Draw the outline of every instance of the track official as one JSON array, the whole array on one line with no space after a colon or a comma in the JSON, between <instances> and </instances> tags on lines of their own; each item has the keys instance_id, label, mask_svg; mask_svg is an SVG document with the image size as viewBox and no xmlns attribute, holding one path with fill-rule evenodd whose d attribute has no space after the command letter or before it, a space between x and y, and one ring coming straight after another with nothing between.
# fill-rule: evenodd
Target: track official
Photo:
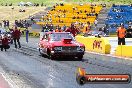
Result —
<instances>
[{"instance_id":1,"label":"track official","mask_svg":"<svg viewBox=\"0 0 132 88\"><path fill-rule=\"evenodd\" d=\"M17 46L16 41L18 43L19 47L20 48L21 48L20 41L19 42L21 34L20 30L16 29L18 28L16 26L15 29L14 29L12 34L15 45L15 48L17 48Z\"/></svg>"},{"instance_id":2,"label":"track official","mask_svg":"<svg viewBox=\"0 0 132 88\"><path fill-rule=\"evenodd\" d=\"M121 25L117 30L118 41L118 45L122 45L120 44L125 45L125 41L126 29L125 29L123 24L121 24Z\"/></svg>"}]
</instances>

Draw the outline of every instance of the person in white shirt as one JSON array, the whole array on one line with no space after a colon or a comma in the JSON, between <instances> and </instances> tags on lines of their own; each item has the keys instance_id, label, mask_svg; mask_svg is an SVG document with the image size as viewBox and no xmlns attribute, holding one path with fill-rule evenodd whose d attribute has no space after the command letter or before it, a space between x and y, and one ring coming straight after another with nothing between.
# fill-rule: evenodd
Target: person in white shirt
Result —
<instances>
[{"instance_id":1,"label":"person in white shirt","mask_svg":"<svg viewBox=\"0 0 132 88\"><path fill-rule=\"evenodd\" d=\"M97 18L94 23L95 25L96 28L98 23L98 22Z\"/></svg>"}]
</instances>

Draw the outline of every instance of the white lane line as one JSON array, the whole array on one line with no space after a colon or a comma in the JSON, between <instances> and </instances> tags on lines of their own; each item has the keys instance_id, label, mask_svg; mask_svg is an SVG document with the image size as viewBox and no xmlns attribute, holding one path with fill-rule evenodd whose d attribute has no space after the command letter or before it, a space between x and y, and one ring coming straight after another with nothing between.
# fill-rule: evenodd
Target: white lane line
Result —
<instances>
[{"instance_id":1,"label":"white lane line","mask_svg":"<svg viewBox=\"0 0 132 88\"><path fill-rule=\"evenodd\" d=\"M2 76L9 85L11 88L19 88L11 79L9 76L7 76L4 72L0 74L2 75Z\"/></svg>"},{"instance_id":2,"label":"white lane line","mask_svg":"<svg viewBox=\"0 0 132 88\"><path fill-rule=\"evenodd\" d=\"M103 56L115 57L116 58L128 60L132 60L132 58L126 57L116 56L112 54L106 54L98 53L94 52L86 51L84 52L89 53L100 55Z\"/></svg>"}]
</instances>

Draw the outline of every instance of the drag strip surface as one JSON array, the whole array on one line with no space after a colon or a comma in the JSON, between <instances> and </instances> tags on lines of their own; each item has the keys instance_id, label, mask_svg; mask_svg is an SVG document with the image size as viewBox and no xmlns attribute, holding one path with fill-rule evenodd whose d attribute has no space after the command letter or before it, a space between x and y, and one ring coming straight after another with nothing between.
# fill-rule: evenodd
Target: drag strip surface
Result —
<instances>
[{"instance_id":1,"label":"drag strip surface","mask_svg":"<svg viewBox=\"0 0 132 88\"><path fill-rule=\"evenodd\" d=\"M0 88L10 88L10 87L8 83L5 79L1 73L0 76Z\"/></svg>"},{"instance_id":2,"label":"drag strip surface","mask_svg":"<svg viewBox=\"0 0 132 88\"><path fill-rule=\"evenodd\" d=\"M70 58L67 60L60 60L54 61L40 56L37 49L36 50L37 45L36 41L35 41L31 43L26 44L22 42L23 46L22 45L22 49L16 49L12 48L15 46L11 46L11 48L8 52L0 52L0 65L11 78L12 76L12 80L20 87L18 88L24 88L24 87L21 86L25 86L25 88L124 88L132 88L132 83L128 84L87 84L83 86L78 85L76 82L76 75L75 75L77 67L81 67L85 68L88 73L93 74L119 74L123 73L123 74L127 73L132 75L132 63L128 61L127 61L124 63L123 63L125 60L121 62L120 62L115 58L111 59L106 57L98 59L95 57L98 57L88 53L87 52L84 56L84 59L81 61L71 60L74 58Z\"/></svg>"}]
</instances>

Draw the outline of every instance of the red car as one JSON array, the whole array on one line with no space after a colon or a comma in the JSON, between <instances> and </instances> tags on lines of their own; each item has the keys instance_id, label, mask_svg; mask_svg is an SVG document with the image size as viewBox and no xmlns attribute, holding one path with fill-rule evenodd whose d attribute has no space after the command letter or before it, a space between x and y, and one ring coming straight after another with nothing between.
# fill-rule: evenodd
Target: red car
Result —
<instances>
[{"instance_id":1,"label":"red car","mask_svg":"<svg viewBox=\"0 0 132 88\"><path fill-rule=\"evenodd\" d=\"M67 58L71 57L75 58L75 57L79 59L80 60L82 60L85 50L85 46L82 44L76 41L70 32L50 32L43 34L41 39L40 37L39 47L39 51L41 55L46 55L51 59L59 58L60 56L60 58L63 57L69 57Z\"/></svg>"}]
</instances>

